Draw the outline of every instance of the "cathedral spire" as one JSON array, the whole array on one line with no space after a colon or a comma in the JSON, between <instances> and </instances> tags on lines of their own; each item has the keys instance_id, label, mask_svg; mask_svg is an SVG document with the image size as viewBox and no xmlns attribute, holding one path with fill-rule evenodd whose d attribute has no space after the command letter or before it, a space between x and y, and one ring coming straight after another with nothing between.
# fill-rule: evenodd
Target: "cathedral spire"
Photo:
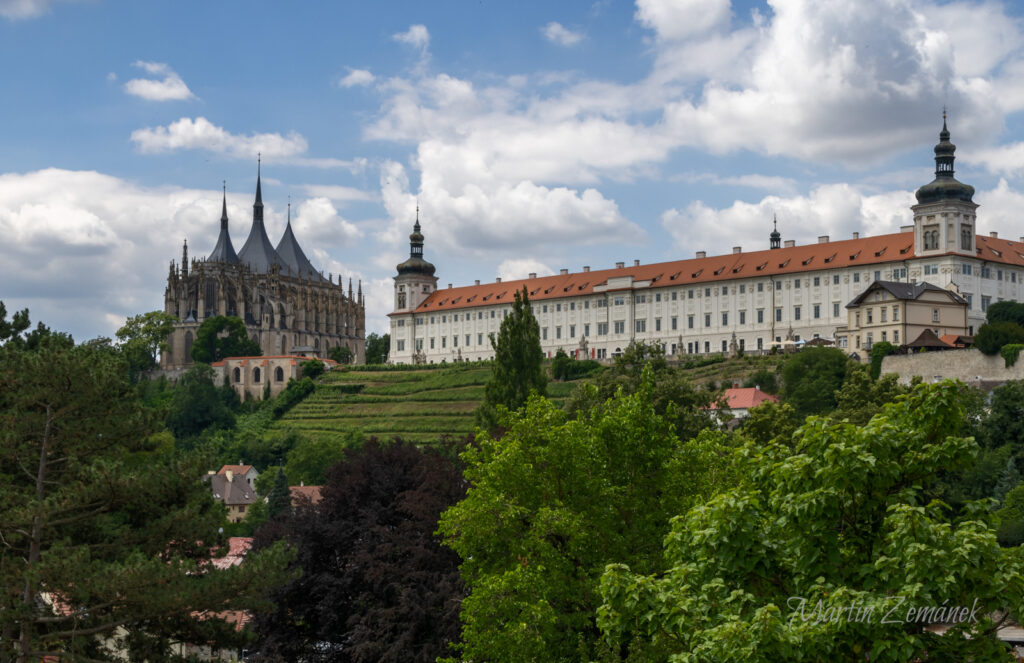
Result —
<instances>
[{"instance_id":1,"label":"cathedral spire","mask_svg":"<svg viewBox=\"0 0 1024 663\"><path fill-rule=\"evenodd\" d=\"M183 249L182 266L181 268L183 277L187 277L188 273L188 255L187 238L184 239Z\"/></svg>"},{"instance_id":2,"label":"cathedral spire","mask_svg":"<svg viewBox=\"0 0 1024 663\"><path fill-rule=\"evenodd\" d=\"M221 223L221 227L222 231L226 231L228 226L228 217L226 205L226 180L222 181L223 193L222 210Z\"/></svg>"},{"instance_id":3,"label":"cathedral spire","mask_svg":"<svg viewBox=\"0 0 1024 663\"><path fill-rule=\"evenodd\" d=\"M222 184L223 188L222 211L220 233L214 248L206 261L234 264L240 262L231 241L228 229L228 217L226 205L226 180Z\"/></svg>"},{"instance_id":4,"label":"cathedral spire","mask_svg":"<svg viewBox=\"0 0 1024 663\"><path fill-rule=\"evenodd\" d=\"M258 152L258 172L257 183L254 206L253 207L253 221L263 222L263 206L261 190L261 156Z\"/></svg>"}]
</instances>

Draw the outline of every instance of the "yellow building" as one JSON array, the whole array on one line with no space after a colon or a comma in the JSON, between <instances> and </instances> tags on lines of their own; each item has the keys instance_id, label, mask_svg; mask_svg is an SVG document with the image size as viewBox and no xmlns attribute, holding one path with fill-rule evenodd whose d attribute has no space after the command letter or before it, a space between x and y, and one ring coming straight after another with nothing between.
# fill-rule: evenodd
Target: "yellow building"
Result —
<instances>
[{"instance_id":1,"label":"yellow building","mask_svg":"<svg viewBox=\"0 0 1024 663\"><path fill-rule=\"evenodd\" d=\"M895 345L904 345L913 341L925 330L930 330L938 337L945 335L966 335L968 331L968 310L967 301L957 293L926 282L908 283L885 281L876 281L846 306L848 317L847 329L837 330L850 340L849 346L853 350L870 349L874 342L889 342Z\"/></svg>"}]
</instances>

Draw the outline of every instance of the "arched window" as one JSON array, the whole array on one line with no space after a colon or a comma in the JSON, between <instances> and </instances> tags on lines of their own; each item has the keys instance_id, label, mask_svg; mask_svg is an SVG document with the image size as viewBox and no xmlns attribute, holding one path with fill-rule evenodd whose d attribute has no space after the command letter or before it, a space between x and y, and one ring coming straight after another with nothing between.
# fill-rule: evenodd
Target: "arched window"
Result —
<instances>
[{"instance_id":1,"label":"arched window","mask_svg":"<svg viewBox=\"0 0 1024 663\"><path fill-rule=\"evenodd\" d=\"M972 247L972 232L970 226L963 226L961 230L961 250L970 250Z\"/></svg>"},{"instance_id":2,"label":"arched window","mask_svg":"<svg viewBox=\"0 0 1024 663\"><path fill-rule=\"evenodd\" d=\"M320 342L318 337L314 341L314 348L318 350L319 350L320 346Z\"/></svg>"},{"instance_id":3,"label":"arched window","mask_svg":"<svg viewBox=\"0 0 1024 663\"><path fill-rule=\"evenodd\" d=\"M236 383L240 383L241 381L241 373L240 368L236 367L233 372L233 376L235 384Z\"/></svg>"},{"instance_id":4,"label":"arched window","mask_svg":"<svg viewBox=\"0 0 1024 663\"><path fill-rule=\"evenodd\" d=\"M275 380L278 382L284 382L284 372L282 367L278 366L275 370Z\"/></svg>"},{"instance_id":5,"label":"arched window","mask_svg":"<svg viewBox=\"0 0 1024 663\"><path fill-rule=\"evenodd\" d=\"M258 368L254 368L253 375L253 381L258 384L261 380L261 373L260 368L256 367Z\"/></svg>"},{"instance_id":6,"label":"arched window","mask_svg":"<svg viewBox=\"0 0 1024 663\"><path fill-rule=\"evenodd\" d=\"M939 248L938 231L936 230L926 230L924 233L924 250L931 250Z\"/></svg>"},{"instance_id":7,"label":"arched window","mask_svg":"<svg viewBox=\"0 0 1024 663\"><path fill-rule=\"evenodd\" d=\"M281 339L281 354L286 354L286 336L282 334Z\"/></svg>"}]
</instances>

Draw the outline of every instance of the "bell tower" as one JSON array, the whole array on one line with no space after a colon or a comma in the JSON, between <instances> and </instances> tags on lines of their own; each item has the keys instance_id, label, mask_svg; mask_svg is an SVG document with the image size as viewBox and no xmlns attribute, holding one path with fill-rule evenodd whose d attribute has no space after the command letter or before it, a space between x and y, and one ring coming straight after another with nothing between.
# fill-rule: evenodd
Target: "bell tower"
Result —
<instances>
[{"instance_id":1,"label":"bell tower","mask_svg":"<svg viewBox=\"0 0 1024 663\"><path fill-rule=\"evenodd\" d=\"M413 311L436 290L437 277L434 276L435 266L423 259L423 247L424 239L419 221L419 209L417 205L416 218L413 231L410 235L410 258L397 266L398 274L395 278L394 309L396 313Z\"/></svg>"},{"instance_id":2,"label":"bell tower","mask_svg":"<svg viewBox=\"0 0 1024 663\"><path fill-rule=\"evenodd\" d=\"M955 145L950 142L950 133L947 127L947 118L944 110L939 142L934 148L936 167L934 180L916 191L917 204L912 207L914 215L915 255L920 256L939 255L949 253L958 253L971 256L976 255L976 205L973 201L974 188L955 179L954 175Z\"/></svg>"}]
</instances>

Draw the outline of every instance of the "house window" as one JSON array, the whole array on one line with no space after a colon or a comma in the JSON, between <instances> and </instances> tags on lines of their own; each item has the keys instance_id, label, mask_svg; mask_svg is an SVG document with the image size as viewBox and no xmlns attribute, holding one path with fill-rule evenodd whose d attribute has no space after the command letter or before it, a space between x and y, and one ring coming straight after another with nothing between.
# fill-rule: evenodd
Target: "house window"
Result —
<instances>
[{"instance_id":1,"label":"house window","mask_svg":"<svg viewBox=\"0 0 1024 663\"><path fill-rule=\"evenodd\" d=\"M726 340L722 340L721 343L721 349L723 353L727 352L728 348Z\"/></svg>"},{"instance_id":2,"label":"house window","mask_svg":"<svg viewBox=\"0 0 1024 663\"><path fill-rule=\"evenodd\" d=\"M814 319L820 319L820 308L821 308L819 304L815 304L814 306L813 304L813 315Z\"/></svg>"},{"instance_id":3,"label":"house window","mask_svg":"<svg viewBox=\"0 0 1024 663\"><path fill-rule=\"evenodd\" d=\"M401 339L399 339L396 343L396 348L398 352L404 351L405 347L405 341Z\"/></svg>"},{"instance_id":4,"label":"house window","mask_svg":"<svg viewBox=\"0 0 1024 663\"><path fill-rule=\"evenodd\" d=\"M972 294L964 294L964 296L967 302L967 305L968 309L973 309L973 298Z\"/></svg>"},{"instance_id":5,"label":"house window","mask_svg":"<svg viewBox=\"0 0 1024 663\"><path fill-rule=\"evenodd\" d=\"M548 329L549 328L546 327L542 328L542 340L546 340L548 336Z\"/></svg>"},{"instance_id":6,"label":"house window","mask_svg":"<svg viewBox=\"0 0 1024 663\"><path fill-rule=\"evenodd\" d=\"M924 250L934 250L939 248L938 229L932 230L926 228L923 233L924 246Z\"/></svg>"},{"instance_id":7,"label":"house window","mask_svg":"<svg viewBox=\"0 0 1024 663\"><path fill-rule=\"evenodd\" d=\"M899 331L894 329L893 334L893 342L897 344L899 343Z\"/></svg>"},{"instance_id":8,"label":"house window","mask_svg":"<svg viewBox=\"0 0 1024 663\"><path fill-rule=\"evenodd\" d=\"M833 317L839 317L840 313L840 304L838 303L833 303Z\"/></svg>"},{"instance_id":9,"label":"house window","mask_svg":"<svg viewBox=\"0 0 1024 663\"><path fill-rule=\"evenodd\" d=\"M782 308L776 308L775 311L775 318L776 322L781 322L782 320Z\"/></svg>"},{"instance_id":10,"label":"house window","mask_svg":"<svg viewBox=\"0 0 1024 663\"><path fill-rule=\"evenodd\" d=\"M615 306L620 306L624 305L624 297L615 297L613 302Z\"/></svg>"},{"instance_id":11,"label":"house window","mask_svg":"<svg viewBox=\"0 0 1024 663\"><path fill-rule=\"evenodd\" d=\"M711 325L711 314L705 314L705 327L710 327Z\"/></svg>"},{"instance_id":12,"label":"house window","mask_svg":"<svg viewBox=\"0 0 1024 663\"><path fill-rule=\"evenodd\" d=\"M705 340L704 345L704 352L706 353L710 353L710 342Z\"/></svg>"},{"instance_id":13,"label":"house window","mask_svg":"<svg viewBox=\"0 0 1024 663\"><path fill-rule=\"evenodd\" d=\"M560 326L556 326L556 339L561 339L562 335L562 327Z\"/></svg>"},{"instance_id":14,"label":"house window","mask_svg":"<svg viewBox=\"0 0 1024 663\"><path fill-rule=\"evenodd\" d=\"M415 344L416 342L416 350L418 351L422 351L423 347L423 339L416 339Z\"/></svg>"},{"instance_id":15,"label":"house window","mask_svg":"<svg viewBox=\"0 0 1024 663\"><path fill-rule=\"evenodd\" d=\"M741 284L739 287L739 292L740 294L744 294L745 292L745 288L746 288L745 284Z\"/></svg>"},{"instance_id":16,"label":"house window","mask_svg":"<svg viewBox=\"0 0 1024 663\"><path fill-rule=\"evenodd\" d=\"M762 350L763 348L763 338L759 337L757 339L756 345L758 350Z\"/></svg>"},{"instance_id":17,"label":"house window","mask_svg":"<svg viewBox=\"0 0 1024 663\"><path fill-rule=\"evenodd\" d=\"M446 348L447 338L447 336L444 336L440 338L442 342L441 345L442 349Z\"/></svg>"},{"instance_id":18,"label":"house window","mask_svg":"<svg viewBox=\"0 0 1024 663\"><path fill-rule=\"evenodd\" d=\"M885 307L881 307L880 310L880 321L883 323L887 322L887 310Z\"/></svg>"},{"instance_id":19,"label":"house window","mask_svg":"<svg viewBox=\"0 0 1024 663\"><path fill-rule=\"evenodd\" d=\"M253 374L253 381L258 384L261 380L261 371L258 367L254 369Z\"/></svg>"},{"instance_id":20,"label":"house window","mask_svg":"<svg viewBox=\"0 0 1024 663\"><path fill-rule=\"evenodd\" d=\"M464 342L465 340L465 346L468 347L471 345L471 335L466 333L465 337Z\"/></svg>"},{"instance_id":21,"label":"house window","mask_svg":"<svg viewBox=\"0 0 1024 663\"><path fill-rule=\"evenodd\" d=\"M758 284L757 282L757 292L763 292L763 283L759 282Z\"/></svg>"},{"instance_id":22,"label":"house window","mask_svg":"<svg viewBox=\"0 0 1024 663\"><path fill-rule=\"evenodd\" d=\"M782 288L782 282L780 281L775 281L775 289L777 290L781 290Z\"/></svg>"},{"instance_id":23,"label":"house window","mask_svg":"<svg viewBox=\"0 0 1024 663\"><path fill-rule=\"evenodd\" d=\"M575 302L570 302L569 307L570 311L574 311L575 309Z\"/></svg>"},{"instance_id":24,"label":"house window","mask_svg":"<svg viewBox=\"0 0 1024 663\"><path fill-rule=\"evenodd\" d=\"M739 314L739 324L744 326L745 322L745 311L740 311Z\"/></svg>"},{"instance_id":25,"label":"house window","mask_svg":"<svg viewBox=\"0 0 1024 663\"><path fill-rule=\"evenodd\" d=\"M881 273L879 270L875 270L873 275L874 277L874 281L880 281L881 279Z\"/></svg>"},{"instance_id":26,"label":"house window","mask_svg":"<svg viewBox=\"0 0 1024 663\"><path fill-rule=\"evenodd\" d=\"M887 332L883 330L881 333L881 338L882 342L886 342L887 340Z\"/></svg>"},{"instance_id":27,"label":"house window","mask_svg":"<svg viewBox=\"0 0 1024 663\"><path fill-rule=\"evenodd\" d=\"M656 318L655 321L655 331L660 333L661 329L661 322L662 322L661 318Z\"/></svg>"},{"instance_id":28,"label":"house window","mask_svg":"<svg viewBox=\"0 0 1024 663\"><path fill-rule=\"evenodd\" d=\"M839 285L840 282L840 278L838 274L834 274L832 278L833 282L833 285Z\"/></svg>"},{"instance_id":29,"label":"house window","mask_svg":"<svg viewBox=\"0 0 1024 663\"><path fill-rule=\"evenodd\" d=\"M661 302L662 297L661 293L656 293L655 296L655 302Z\"/></svg>"},{"instance_id":30,"label":"house window","mask_svg":"<svg viewBox=\"0 0 1024 663\"><path fill-rule=\"evenodd\" d=\"M897 306L893 306L892 309L892 318L894 322L898 322L899 320L899 307Z\"/></svg>"},{"instance_id":31,"label":"house window","mask_svg":"<svg viewBox=\"0 0 1024 663\"><path fill-rule=\"evenodd\" d=\"M639 320L635 320L635 332L640 333L644 333L646 330L646 320L642 319L637 319Z\"/></svg>"},{"instance_id":32,"label":"house window","mask_svg":"<svg viewBox=\"0 0 1024 663\"><path fill-rule=\"evenodd\" d=\"M694 316L689 314L688 319L688 328L693 330L694 326Z\"/></svg>"},{"instance_id":33,"label":"house window","mask_svg":"<svg viewBox=\"0 0 1024 663\"><path fill-rule=\"evenodd\" d=\"M801 286L801 279L797 278L795 280L794 278L793 287L798 290Z\"/></svg>"},{"instance_id":34,"label":"house window","mask_svg":"<svg viewBox=\"0 0 1024 663\"><path fill-rule=\"evenodd\" d=\"M635 295L635 303L639 304L642 303L646 303L646 295L644 294L637 294L639 295Z\"/></svg>"},{"instance_id":35,"label":"house window","mask_svg":"<svg viewBox=\"0 0 1024 663\"><path fill-rule=\"evenodd\" d=\"M496 311L492 310L490 312L490 318L493 319L495 318L495 312Z\"/></svg>"},{"instance_id":36,"label":"house window","mask_svg":"<svg viewBox=\"0 0 1024 663\"><path fill-rule=\"evenodd\" d=\"M435 349L435 339L436 338L432 337L429 340L429 346L431 350Z\"/></svg>"},{"instance_id":37,"label":"house window","mask_svg":"<svg viewBox=\"0 0 1024 663\"><path fill-rule=\"evenodd\" d=\"M589 337L590 335L590 325L589 323L584 325L584 336Z\"/></svg>"},{"instance_id":38,"label":"house window","mask_svg":"<svg viewBox=\"0 0 1024 663\"><path fill-rule=\"evenodd\" d=\"M938 265L934 264L929 264L924 266L924 275L934 275L938 274Z\"/></svg>"},{"instance_id":39,"label":"house window","mask_svg":"<svg viewBox=\"0 0 1024 663\"><path fill-rule=\"evenodd\" d=\"M982 312L986 312L990 304L991 297L987 296L982 296L981 301L981 308Z\"/></svg>"},{"instance_id":40,"label":"house window","mask_svg":"<svg viewBox=\"0 0 1024 663\"><path fill-rule=\"evenodd\" d=\"M873 310L874 309L871 308L867 309L867 317L866 315L867 324L872 324L873 322Z\"/></svg>"},{"instance_id":41,"label":"house window","mask_svg":"<svg viewBox=\"0 0 1024 663\"><path fill-rule=\"evenodd\" d=\"M689 289L688 292L688 299L693 299L694 297L694 291L693 289Z\"/></svg>"},{"instance_id":42,"label":"house window","mask_svg":"<svg viewBox=\"0 0 1024 663\"><path fill-rule=\"evenodd\" d=\"M728 295L728 286L722 286L721 293L724 296Z\"/></svg>"},{"instance_id":43,"label":"house window","mask_svg":"<svg viewBox=\"0 0 1024 663\"><path fill-rule=\"evenodd\" d=\"M800 320L801 318L801 308L800 306L796 306L795 308L794 306L794 320Z\"/></svg>"},{"instance_id":44,"label":"house window","mask_svg":"<svg viewBox=\"0 0 1024 663\"><path fill-rule=\"evenodd\" d=\"M236 367L233 372L234 378L234 382L237 383L241 382L241 373L240 368Z\"/></svg>"},{"instance_id":45,"label":"house window","mask_svg":"<svg viewBox=\"0 0 1024 663\"><path fill-rule=\"evenodd\" d=\"M722 316L722 326L727 326L728 324L728 313L723 311Z\"/></svg>"},{"instance_id":46,"label":"house window","mask_svg":"<svg viewBox=\"0 0 1024 663\"><path fill-rule=\"evenodd\" d=\"M284 382L284 373L283 368L279 366L275 370L275 382Z\"/></svg>"},{"instance_id":47,"label":"house window","mask_svg":"<svg viewBox=\"0 0 1024 663\"><path fill-rule=\"evenodd\" d=\"M569 330L569 338L575 338L576 334L575 329L576 331L576 329L575 325L570 325Z\"/></svg>"},{"instance_id":48,"label":"house window","mask_svg":"<svg viewBox=\"0 0 1024 663\"><path fill-rule=\"evenodd\" d=\"M560 312L561 310L561 303L556 303L555 308L556 312Z\"/></svg>"},{"instance_id":49,"label":"house window","mask_svg":"<svg viewBox=\"0 0 1024 663\"><path fill-rule=\"evenodd\" d=\"M816 276L814 277L813 278L813 285L816 287L820 286L820 277Z\"/></svg>"},{"instance_id":50,"label":"house window","mask_svg":"<svg viewBox=\"0 0 1024 663\"><path fill-rule=\"evenodd\" d=\"M674 290L671 294L671 300L673 301L677 301L677 297L678 293L675 291Z\"/></svg>"},{"instance_id":51,"label":"house window","mask_svg":"<svg viewBox=\"0 0 1024 663\"><path fill-rule=\"evenodd\" d=\"M853 282L858 283L860 282L860 274L861 273L857 272L853 274Z\"/></svg>"},{"instance_id":52,"label":"house window","mask_svg":"<svg viewBox=\"0 0 1024 663\"><path fill-rule=\"evenodd\" d=\"M672 317L671 320L671 328L674 332L677 328L678 322L677 317Z\"/></svg>"},{"instance_id":53,"label":"house window","mask_svg":"<svg viewBox=\"0 0 1024 663\"><path fill-rule=\"evenodd\" d=\"M939 323L939 318L940 312L938 308L934 308L932 312L932 321L937 323L938 321Z\"/></svg>"},{"instance_id":54,"label":"house window","mask_svg":"<svg viewBox=\"0 0 1024 663\"><path fill-rule=\"evenodd\" d=\"M614 334L624 334L624 321L614 321Z\"/></svg>"},{"instance_id":55,"label":"house window","mask_svg":"<svg viewBox=\"0 0 1024 663\"><path fill-rule=\"evenodd\" d=\"M711 289L709 288L705 288L704 296L706 297L710 297L711 295Z\"/></svg>"},{"instance_id":56,"label":"house window","mask_svg":"<svg viewBox=\"0 0 1024 663\"><path fill-rule=\"evenodd\" d=\"M543 306L542 304L542 313L547 313L548 311L548 305L544 304Z\"/></svg>"},{"instance_id":57,"label":"house window","mask_svg":"<svg viewBox=\"0 0 1024 663\"><path fill-rule=\"evenodd\" d=\"M608 334L608 322L598 322L597 325L597 333L600 337Z\"/></svg>"},{"instance_id":58,"label":"house window","mask_svg":"<svg viewBox=\"0 0 1024 663\"><path fill-rule=\"evenodd\" d=\"M763 309L758 309L757 312L757 323L760 324L764 322L764 313Z\"/></svg>"},{"instance_id":59,"label":"house window","mask_svg":"<svg viewBox=\"0 0 1024 663\"><path fill-rule=\"evenodd\" d=\"M965 275L972 275L973 267L972 265L967 263L963 263L961 267L961 272Z\"/></svg>"},{"instance_id":60,"label":"house window","mask_svg":"<svg viewBox=\"0 0 1024 663\"><path fill-rule=\"evenodd\" d=\"M984 278L991 278L991 272L990 267L986 266L982 266L981 269L981 277Z\"/></svg>"}]
</instances>

